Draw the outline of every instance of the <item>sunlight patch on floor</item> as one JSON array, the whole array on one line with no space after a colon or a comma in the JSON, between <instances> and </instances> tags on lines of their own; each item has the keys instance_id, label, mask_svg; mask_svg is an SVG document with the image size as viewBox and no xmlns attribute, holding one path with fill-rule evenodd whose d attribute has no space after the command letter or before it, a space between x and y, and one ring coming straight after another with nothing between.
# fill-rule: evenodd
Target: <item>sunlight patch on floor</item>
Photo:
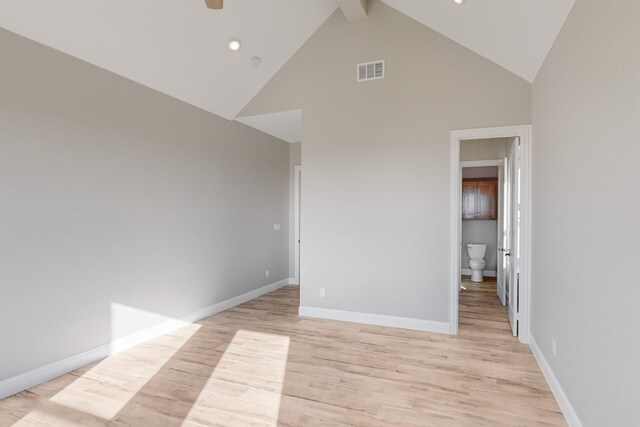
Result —
<instances>
[{"instance_id":1,"label":"sunlight patch on floor","mask_svg":"<svg viewBox=\"0 0 640 427\"><path fill-rule=\"evenodd\" d=\"M258 425L277 425L290 341L290 337L244 330L238 330L216 367L185 420L183 425L211 420L212 414L224 425L232 424L236 425L254 422Z\"/></svg>"},{"instance_id":2,"label":"sunlight patch on floor","mask_svg":"<svg viewBox=\"0 0 640 427\"><path fill-rule=\"evenodd\" d=\"M125 325L130 325L141 319L147 322L155 322L156 328L153 335L160 335L163 330L165 335L136 346L130 351L123 351L113 355L94 366L72 383L49 399L50 402L88 414L109 420L116 416L129 402L189 340L202 325L190 324L128 307L124 309L118 309L117 313L126 315L112 317L112 329L121 333ZM120 340L119 348L129 347L135 342L125 337L129 342L122 343L122 334L116 334L113 342ZM38 416L34 410L33 416ZM159 319L165 323L158 323ZM182 326L175 330L175 326Z\"/></svg>"},{"instance_id":3,"label":"sunlight patch on floor","mask_svg":"<svg viewBox=\"0 0 640 427\"><path fill-rule=\"evenodd\" d=\"M43 426L54 426L77 427L83 427L87 426L86 419L79 418L75 420L70 417L68 413L63 413L52 408L48 407L44 407L33 410L29 415L15 423L12 427Z\"/></svg>"}]
</instances>

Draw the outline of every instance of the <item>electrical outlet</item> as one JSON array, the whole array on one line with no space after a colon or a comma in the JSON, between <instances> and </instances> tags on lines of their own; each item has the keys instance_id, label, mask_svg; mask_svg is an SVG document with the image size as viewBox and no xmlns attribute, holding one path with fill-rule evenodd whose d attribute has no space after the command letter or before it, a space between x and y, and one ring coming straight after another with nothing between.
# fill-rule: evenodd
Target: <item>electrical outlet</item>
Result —
<instances>
[{"instance_id":1,"label":"electrical outlet","mask_svg":"<svg viewBox=\"0 0 640 427\"><path fill-rule=\"evenodd\" d=\"M552 353L555 358L557 355L557 344L555 338L552 338Z\"/></svg>"},{"instance_id":2,"label":"electrical outlet","mask_svg":"<svg viewBox=\"0 0 640 427\"><path fill-rule=\"evenodd\" d=\"M277 224L274 224L274 231L279 231L281 229L281 225L279 223L275 223Z\"/></svg>"},{"instance_id":3,"label":"electrical outlet","mask_svg":"<svg viewBox=\"0 0 640 427\"><path fill-rule=\"evenodd\" d=\"M266 270L265 271L265 277L267 277L267 279L270 275L270 270L268 269Z\"/></svg>"},{"instance_id":4,"label":"electrical outlet","mask_svg":"<svg viewBox=\"0 0 640 427\"><path fill-rule=\"evenodd\" d=\"M325 289L326 288L320 288L320 297L324 298L326 294Z\"/></svg>"}]
</instances>

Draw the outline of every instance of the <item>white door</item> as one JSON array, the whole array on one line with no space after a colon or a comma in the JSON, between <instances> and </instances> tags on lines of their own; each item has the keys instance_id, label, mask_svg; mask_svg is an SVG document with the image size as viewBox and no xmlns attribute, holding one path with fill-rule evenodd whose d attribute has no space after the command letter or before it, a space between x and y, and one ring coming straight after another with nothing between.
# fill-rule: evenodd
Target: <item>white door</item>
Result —
<instances>
[{"instance_id":1,"label":"white door","mask_svg":"<svg viewBox=\"0 0 640 427\"><path fill-rule=\"evenodd\" d=\"M504 255L505 227L508 223L505 219L506 214L505 185L505 170L504 166L506 162L503 161L499 168L499 174L498 183L499 187L498 192L498 205L497 244L497 295L503 305L506 305L505 265Z\"/></svg>"},{"instance_id":2,"label":"white door","mask_svg":"<svg viewBox=\"0 0 640 427\"><path fill-rule=\"evenodd\" d=\"M295 177L294 200L294 271L295 283L300 284L300 233L301 211L301 166L297 165L295 167Z\"/></svg>"},{"instance_id":3,"label":"white door","mask_svg":"<svg viewBox=\"0 0 640 427\"><path fill-rule=\"evenodd\" d=\"M508 218L509 226L507 227L508 235L506 242L507 246L503 249L507 266L507 292L508 314L514 336L518 336L519 330L519 287L520 231L521 207L520 183L521 173L519 149L519 138L516 138L509 152L508 162L509 166L508 183L508 188L509 200L508 207L509 213Z\"/></svg>"}]
</instances>

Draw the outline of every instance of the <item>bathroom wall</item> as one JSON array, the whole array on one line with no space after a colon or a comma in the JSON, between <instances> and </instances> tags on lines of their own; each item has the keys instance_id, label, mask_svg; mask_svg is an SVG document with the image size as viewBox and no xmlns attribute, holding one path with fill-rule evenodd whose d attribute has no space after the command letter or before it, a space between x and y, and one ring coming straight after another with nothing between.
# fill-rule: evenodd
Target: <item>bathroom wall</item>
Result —
<instances>
[{"instance_id":1,"label":"bathroom wall","mask_svg":"<svg viewBox=\"0 0 640 427\"><path fill-rule=\"evenodd\" d=\"M468 167L463 169L463 173L462 178L477 178L494 177L498 177L498 170L497 166L488 166L486 167Z\"/></svg>"},{"instance_id":2,"label":"bathroom wall","mask_svg":"<svg viewBox=\"0 0 640 427\"><path fill-rule=\"evenodd\" d=\"M506 156L508 144L514 139L512 138L493 138L489 139L467 140L461 141L460 150L460 160L463 161L486 160L493 160L505 158Z\"/></svg>"},{"instance_id":3,"label":"bathroom wall","mask_svg":"<svg viewBox=\"0 0 640 427\"><path fill-rule=\"evenodd\" d=\"M486 263L485 274L490 275L495 274L497 267L497 220L463 220L461 237L462 241L461 260L461 269L469 269L469 257L466 248L467 243L482 243L487 244L487 252L485 258ZM470 168L463 168L463 178L479 178L498 177L498 167L474 167ZM496 147L490 146L494 151Z\"/></svg>"}]
</instances>

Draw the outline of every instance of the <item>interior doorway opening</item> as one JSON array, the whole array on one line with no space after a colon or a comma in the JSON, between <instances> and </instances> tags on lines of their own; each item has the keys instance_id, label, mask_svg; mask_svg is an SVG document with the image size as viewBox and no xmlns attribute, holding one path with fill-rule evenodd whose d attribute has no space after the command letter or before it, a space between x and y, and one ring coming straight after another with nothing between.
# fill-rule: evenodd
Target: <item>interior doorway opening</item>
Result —
<instances>
[{"instance_id":1,"label":"interior doorway opening","mask_svg":"<svg viewBox=\"0 0 640 427\"><path fill-rule=\"evenodd\" d=\"M530 208L529 175L530 126L457 131L452 132L451 286L451 307L450 317L451 333L458 333L458 323L496 325L502 314L506 323L497 328L506 328L507 318L512 334L522 342L527 342L529 333L529 280Z\"/></svg>"},{"instance_id":2,"label":"interior doorway opening","mask_svg":"<svg viewBox=\"0 0 640 427\"><path fill-rule=\"evenodd\" d=\"M488 160L461 161L462 175L462 210L461 237L462 241L461 262L461 275L470 276L474 281L479 282L489 277L496 278L501 266L498 249L502 247L499 234L502 227L504 212L502 186L503 188L503 159ZM474 259L470 255L471 245L477 245L476 252L484 250L484 255L480 254L479 259ZM462 141L462 150L473 141ZM504 145L508 142L495 139L494 143Z\"/></svg>"},{"instance_id":3,"label":"interior doorway opening","mask_svg":"<svg viewBox=\"0 0 640 427\"><path fill-rule=\"evenodd\" d=\"M301 239L300 235L301 215L301 207L302 199L301 201L302 170L301 165L295 165L294 172L294 239L294 283L300 286L300 259L301 261L300 253Z\"/></svg>"}]
</instances>

